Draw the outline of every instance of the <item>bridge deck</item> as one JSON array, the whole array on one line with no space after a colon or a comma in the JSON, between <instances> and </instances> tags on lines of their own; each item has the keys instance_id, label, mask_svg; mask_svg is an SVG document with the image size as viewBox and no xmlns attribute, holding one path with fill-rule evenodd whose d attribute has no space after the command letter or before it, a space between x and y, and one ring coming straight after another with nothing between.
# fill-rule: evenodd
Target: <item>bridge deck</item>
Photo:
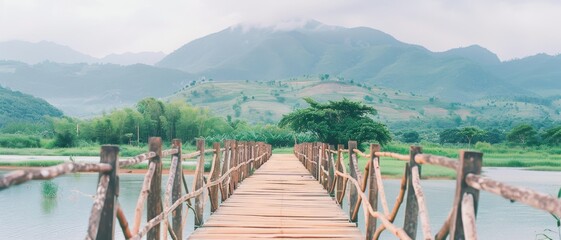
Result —
<instances>
[{"instance_id":1,"label":"bridge deck","mask_svg":"<svg viewBox=\"0 0 561 240\"><path fill-rule=\"evenodd\" d=\"M359 239L363 238L354 223L349 223L348 218L342 210L296 158L291 154L274 154L271 159L241 184L232 197L222 204L218 210L205 222L204 226L196 230L188 239L223 239L278 238L351 239Z\"/></svg>"}]
</instances>

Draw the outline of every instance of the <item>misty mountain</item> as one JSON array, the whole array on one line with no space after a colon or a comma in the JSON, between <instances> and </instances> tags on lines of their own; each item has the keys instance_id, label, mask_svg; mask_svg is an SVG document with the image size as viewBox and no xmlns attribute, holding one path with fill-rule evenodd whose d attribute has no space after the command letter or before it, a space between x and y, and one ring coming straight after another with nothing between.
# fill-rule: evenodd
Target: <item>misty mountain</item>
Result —
<instances>
[{"instance_id":1,"label":"misty mountain","mask_svg":"<svg viewBox=\"0 0 561 240\"><path fill-rule=\"evenodd\" d=\"M0 127L1 127L10 122L33 121L43 121L45 116L49 116L58 117L62 116L62 112L42 99L37 98L27 94L0 87Z\"/></svg>"},{"instance_id":2,"label":"misty mountain","mask_svg":"<svg viewBox=\"0 0 561 240\"><path fill-rule=\"evenodd\" d=\"M6 42L0 42L0 60L10 60L22 62L32 65L46 61L61 63L66 63L70 64L75 63L107 63L123 65L143 64L152 65L161 60L166 55L162 52L144 52L134 53L128 52L120 54L111 54L101 58L96 58L80 52L66 46L51 42L45 41L34 43L23 41L8 41Z\"/></svg>"},{"instance_id":3,"label":"misty mountain","mask_svg":"<svg viewBox=\"0 0 561 240\"><path fill-rule=\"evenodd\" d=\"M452 101L469 102L483 97L498 96L516 96L523 95L536 96L536 93L529 91L495 69L502 64L495 54L479 46L453 49L445 52L432 52L420 46L404 43L385 33L367 27L348 28L325 25L315 21L308 21L304 26L291 29L264 28L235 26L190 42L173 52L160 61L157 66L182 70L200 76L222 80L274 80L306 75L328 74L339 77L425 95L442 97ZM555 72L553 69L543 68L544 71Z\"/></svg>"},{"instance_id":4,"label":"misty mountain","mask_svg":"<svg viewBox=\"0 0 561 240\"><path fill-rule=\"evenodd\" d=\"M163 59L166 55L162 52L143 52L135 53L128 52L120 54L111 54L104 57L99 60L99 62L104 63L109 63L123 65L142 64L149 65L153 65Z\"/></svg>"},{"instance_id":5,"label":"misty mountain","mask_svg":"<svg viewBox=\"0 0 561 240\"><path fill-rule=\"evenodd\" d=\"M9 41L5 42L0 42L0 60L11 60L23 62L30 64L36 64L45 61L49 61L63 63L88 63L95 62L97 59L88 55L79 52L74 50L69 47L46 41L42 41L37 43L33 43L22 41Z\"/></svg>"},{"instance_id":6,"label":"misty mountain","mask_svg":"<svg viewBox=\"0 0 561 240\"><path fill-rule=\"evenodd\" d=\"M170 69L165 69L139 64L124 66L109 64L65 64L50 62L44 62L33 65L12 61L0 61L0 85L40 97L61 109L67 114L78 116L91 116L114 108L133 105L139 100L146 97L162 97L167 96L179 90L193 79L191 75L181 71Z\"/></svg>"}]
</instances>

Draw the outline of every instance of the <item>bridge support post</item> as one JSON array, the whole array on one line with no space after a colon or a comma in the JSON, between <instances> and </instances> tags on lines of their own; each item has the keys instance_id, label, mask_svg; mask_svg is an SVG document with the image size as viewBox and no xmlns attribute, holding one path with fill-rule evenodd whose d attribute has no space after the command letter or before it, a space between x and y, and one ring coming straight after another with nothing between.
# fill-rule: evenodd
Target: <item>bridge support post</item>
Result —
<instances>
[{"instance_id":1,"label":"bridge support post","mask_svg":"<svg viewBox=\"0 0 561 240\"><path fill-rule=\"evenodd\" d=\"M230 141L225 139L224 144L224 154L222 166L221 176L223 176L230 168L230 157L229 159L230 151ZM221 198L222 202L226 201L229 195L229 185L228 187L229 179L225 178L221 186Z\"/></svg>"},{"instance_id":2,"label":"bridge support post","mask_svg":"<svg viewBox=\"0 0 561 240\"><path fill-rule=\"evenodd\" d=\"M418 221L418 212L419 210L417 198L413 188L412 177L412 171L414 166L417 166L419 172L419 176L421 176L421 166L415 162L415 156L423 151L420 146L410 146L410 159L407 165L407 190L405 214L404 226L403 227L404 230L410 238L415 239L416 237Z\"/></svg>"},{"instance_id":3,"label":"bridge support post","mask_svg":"<svg viewBox=\"0 0 561 240\"><path fill-rule=\"evenodd\" d=\"M112 165L112 170L107 173L100 173L99 178L105 174L109 175L109 182L106 193L105 201L101 213L100 217L98 230L97 234L96 239L114 239L114 234L116 214L117 208L116 204L119 193L118 160L119 147L111 145L103 145L101 148L100 163L104 163Z\"/></svg>"},{"instance_id":4,"label":"bridge support post","mask_svg":"<svg viewBox=\"0 0 561 240\"><path fill-rule=\"evenodd\" d=\"M149 220L159 215L162 211L161 189L162 171L162 164L161 160L162 154L162 141L160 137L151 137L149 140L149 151L156 153L156 156L150 159L150 164L155 163L155 168L152 180L150 184L150 190L147 201L147 219ZM156 240L160 239L160 224L158 224L148 232L147 237L148 240Z\"/></svg>"},{"instance_id":5,"label":"bridge support post","mask_svg":"<svg viewBox=\"0 0 561 240\"><path fill-rule=\"evenodd\" d=\"M197 139L197 151L200 151L199 159L196 167L192 191L196 191L200 189L204 186L204 167L205 161L204 159L205 155L204 150L205 152L205 143L204 139ZM195 228L201 227L204 222L203 216L204 206L204 192L195 197Z\"/></svg>"},{"instance_id":6,"label":"bridge support post","mask_svg":"<svg viewBox=\"0 0 561 240\"><path fill-rule=\"evenodd\" d=\"M336 188L336 197L337 201L341 207L343 203L344 187L345 182L343 178L343 177L338 176L340 177L336 177L337 181ZM341 144L338 144L337 149L337 158L336 167L337 171L342 172L344 172L342 161L343 156L342 155L342 151L345 147Z\"/></svg>"},{"instance_id":7,"label":"bridge support post","mask_svg":"<svg viewBox=\"0 0 561 240\"><path fill-rule=\"evenodd\" d=\"M173 139L172 142L173 148L178 150L178 152L172 156L178 159L178 163L176 169L175 177L173 182L172 191L172 202L177 201L182 195L182 183L183 185L182 176L182 170L183 172L182 163L182 157L181 159L182 151L182 141L179 139ZM183 228L182 221L182 205L179 205L176 209L172 211L172 227L173 231L178 239L182 239Z\"/></svg>"},{"instance_id":8,"label":"bridge support post","mask_svg":"<svg viewBox=\"0 0 561 240\"><path fill-rule=\"evenodd\" d=\"M327 155L328 173L329 173L328 178L328 186L330 189L333 185L333 184L335 177L334 175L335 173L334 169L336 165L334 163L333 156L331 152L332 149L334 149L334 146L330 145L327 145ZM334 196L333 191L331 191L330 194L330 196Z\"/></svg>"},{"instance_id":9,"label":"bridge support post","mask_svg":"<svg viewBox=\"0 0 561 240\"><path fill-rule=\"evenodd\" d=\"M221 154L220 147L221 147L220 143L216 142L217 143L213 143L214 155L212 165L212 169L210 175L210 182L212 182L220 178L221 169L220 168L220 164ZM218 195L219 186L217 185L210 187L209 194L211 205L211 212L214 213L217 209L219 204Z\"/></svg>"},{"instance_id":10,"label":"bridge support post","mask_svg":"<svg viewBox=\"0 0 561 240\"><path fill-rule=\"evenodd\" d=\"M456 190L450 222L450 239L465 239L465 234L463 226L464 226L462 218L462 200L465 195L471 195L473 199L474 214L477 214L479 194L479 190L468 186L465 180L466 176L470 173L478 175L481 174L482 162L483 153L472 151L465 151L461 150L459 154L459 165L457 171L457 179Z\"/></svg>"},{"instance_id":11,"label":"bridge support post","mask_svg":"<svg viewBox=\"0 0 561 240\"><path fill-rule=\"evenodd\" d=\"M379 144L370 144L370 169L368 172L369 198L368 200L374 211L377 211L378 201L378 185L376 175L376 171L380 171L374 167L376 161L378 164L379 167L379 158L374 154L382 149ZM366 230L366 239L372 239L376 231L376 225L377 219L368 213L368 219L364 219L367 223Z\"/></svg>"},{"instance_id":12,"label":"bridge support post","mask_svg":"<svg viewBox=\"0 0 561 240\"><path fill-rule=\"evenodd\" d=\"M355 141L349 141L348 144L348 148L349 154L348 152L349 160L349 168L350 176L356 180L360 182L357 171L358 170L356 153L355 155L354 151L357 147L357 142ZM349 195L349 218L351 222L357 222L357 218L355 216L353 219L353 215L355 208L356 204L358 200L358 190L354 184L350 184Z\"/></svg>"}]
</instances>

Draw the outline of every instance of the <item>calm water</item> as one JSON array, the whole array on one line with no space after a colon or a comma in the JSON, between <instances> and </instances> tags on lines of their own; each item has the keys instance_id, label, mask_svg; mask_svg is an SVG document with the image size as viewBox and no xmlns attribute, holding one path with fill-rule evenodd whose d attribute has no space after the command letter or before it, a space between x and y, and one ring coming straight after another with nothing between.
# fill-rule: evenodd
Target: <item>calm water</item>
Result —
<instances>
[{"instance_id":1,"label":"calm water","mask_svg":"<svg viewBox=\"0 0 561 240\"><path fill-rule=\"evenodd\" d=\"M46 199L41 196L41 181L34 181L18 186L0 192L0 239L83 239L86 232L88 219L92 204L92 196L95 192L97 181L97 174L77 174L60 177L54 180L59 186L57 199ZM546 228L555 229L553 218L549 214L518 203L514 203L494 195L483 192L480 197L480 205L477 222L478 232L480 239L535 239L535 235L542 232ZM514 184L553 194L561 187L561 172L540 172L500 168L485 169L485 174L495 179ZM427 200L431 223L431 229L434 233L438 231L451 208L455 185L455 181L449 180L425 180L422 184ZM143 175L121 175L121 193L119 200L130 224L133 219L136 202L143 179ZM385 187L389 204L393 206L399 185L399 180L385 180ZM185 228L185 236L189 235L193 228L192 212ZM118 239L124 239L118 225L116 225L116 235ZM391 235L384 233L381 239L394 239ZM404 218L397 217L396 222L401 227ZM363 227L362 212L359 216L359 227ZM168 177L164 176L163 185ZM402 208L398 216L402 216ZM418 238L422 236L419 231Z\"/></svg>"}]
</instances>

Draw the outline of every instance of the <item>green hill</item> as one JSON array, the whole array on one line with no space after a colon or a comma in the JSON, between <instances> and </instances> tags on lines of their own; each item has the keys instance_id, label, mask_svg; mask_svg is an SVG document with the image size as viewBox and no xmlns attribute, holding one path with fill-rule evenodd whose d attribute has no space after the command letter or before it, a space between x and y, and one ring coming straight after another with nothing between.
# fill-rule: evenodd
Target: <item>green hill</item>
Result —
<instances>
[{"instance_id":1,"label":"green hill","mask_svg":"<svg viewBox=\"0 0 561 240\"><path fill-rule=\"evenodd\" d=\"M51 105L44 100L34 97L30 95L0 87L0 128L6 124L12 122L32 121L35 122L44 120L45 116L61 117L63 115L61 111Z\"/></svg>"},{"instance_id":2,"label":"green hill","mask_svg":"<svg viewBox=\"0 0 561 240\"><path fill-rule=\"evenodd\" d=\"M202 106L222 116L230 116L252 122L263 122L276 123L281 117L295 109L306 107L302 98L311 97L319 101L337 100L343 97L374 106L378 112L376 119L388 123L412 120L453 119L460 121L506 120L525 119L542 119L561 120L561 100L557 99L553 100L542 101L538 98L488 98L477 101L472 104L454 103L435 97L419 95L415 93L375 86L338 79L333 77L323 81L317 76L306 76L305 77L263 82L253 81L200 81L185 89L165 99L170 101L177 100L186 101L196 106Z\"/></svg>"}]
</instances>

